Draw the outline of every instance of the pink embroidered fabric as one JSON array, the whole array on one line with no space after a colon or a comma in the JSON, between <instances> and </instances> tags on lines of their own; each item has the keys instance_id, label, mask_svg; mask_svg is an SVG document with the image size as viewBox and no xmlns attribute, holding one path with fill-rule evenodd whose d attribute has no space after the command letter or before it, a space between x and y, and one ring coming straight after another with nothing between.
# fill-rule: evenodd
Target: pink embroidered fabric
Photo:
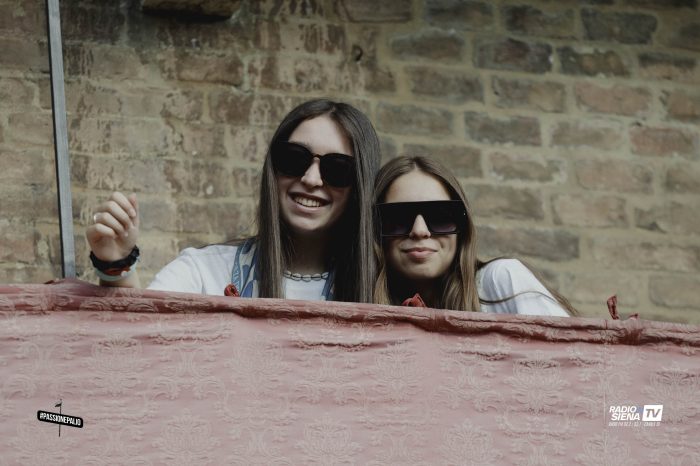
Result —
<instances>
[{"instance_id":1,"label":"pink embroidered fabric","mask_svg":"<svg viewBox=\"0 0 700 466\"><path fill-rule=\"evenodd\" d=\"M700 465L700 327L634 319L544 318L444 311L424 308L203 296L139 290L102 288L77 281L59 281L46 285L0 285L0 465L108 465L298 465L457 465L573 464L582 465ZM612 422L610 408L664 405L659 422ZM36 419L40 410L82 417L83 428L59 426Z\"/></svg>"}]
</instances>

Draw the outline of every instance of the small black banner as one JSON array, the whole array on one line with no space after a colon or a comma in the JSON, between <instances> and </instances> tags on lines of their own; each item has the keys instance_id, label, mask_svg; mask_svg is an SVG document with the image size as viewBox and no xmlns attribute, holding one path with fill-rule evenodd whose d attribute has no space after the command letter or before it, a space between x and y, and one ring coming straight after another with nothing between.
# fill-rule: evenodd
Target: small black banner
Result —
<instances>
[{"instance_id":1,"label":"small black banner","mask_svg":"<svg viewBox=\"0 0 700 466\"><path fill-rule=\"evenodd\" d=\"M43 411L39 410L37 413L37 418L39 421L53 423L72 427L83 428L83 419L79 417Z\"/></svg>"}]
</instances>

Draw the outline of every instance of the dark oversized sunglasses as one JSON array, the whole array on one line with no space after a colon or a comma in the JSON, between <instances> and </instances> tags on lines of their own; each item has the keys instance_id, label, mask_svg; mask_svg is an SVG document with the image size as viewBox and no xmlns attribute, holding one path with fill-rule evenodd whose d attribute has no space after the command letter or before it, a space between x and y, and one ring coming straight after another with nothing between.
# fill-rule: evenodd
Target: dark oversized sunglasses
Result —
<instances>
[{"instance_id":1,"label":"dark oversized sunglasses","mask_svg":"<svg viewBox=\"0 0 700 466\"><path fill-rule=\"evenodd\" d=\"M345 154L333 153L323 155L313 154L306 146L291 142L280 142L271 146L271 158L274 170L279 174L295 177L302 177L313 163L314 158L318 157L320 162L320 171L321 177L328 185L339 188L351 186L354 179L354 164L353 157Z\"/></svg>"},{"instance_id":2,"label":"dark oversized sunglasses","mask_svg":"<svg viewBox=\"0 0 700 466\"><path fill-rule=\"evenodd\" d=\"M406 202L377 204L381 228L381 236L385 237L404 236L409 236L418 215L422 216L431 234L439 235L456 234L465 229L468 222L466 209L461 200L443 200L440 201Z\"/></svg>"}]
</instances>

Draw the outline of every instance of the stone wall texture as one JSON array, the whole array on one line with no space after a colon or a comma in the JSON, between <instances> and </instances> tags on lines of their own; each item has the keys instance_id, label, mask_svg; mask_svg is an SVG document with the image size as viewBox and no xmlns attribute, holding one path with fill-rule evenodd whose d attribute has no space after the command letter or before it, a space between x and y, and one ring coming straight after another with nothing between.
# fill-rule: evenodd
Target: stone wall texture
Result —
<instances>
[{"instance_id":1,"label":"stone wall texture","mask_svg":"<svg viewBox=\"0 0 700 466\"><path fill-rule=\"evenodd\" d=\"M282 116L298 102L321 96L351 102L369 114L382 138L385 160L400 154L431 154L454 168L472 202L479 230L481 258L504 255L522 258L587 316L606 316L605 299L617 293L622 313L639 312L643 318L700 323L700 9L698 0L469 1L465 0L241 0L226 20L143 12L140 0L61 0L61 7L76 248L79 277L94 281L83 232L95 208L115 189L139 194L142 228L140 272L145 283L183 247L217 242L253 232L260 167L269 138ZM60 251L44 0L0 0L0 283L39 283L60 275Z\"/></svg>"}]
</instances>

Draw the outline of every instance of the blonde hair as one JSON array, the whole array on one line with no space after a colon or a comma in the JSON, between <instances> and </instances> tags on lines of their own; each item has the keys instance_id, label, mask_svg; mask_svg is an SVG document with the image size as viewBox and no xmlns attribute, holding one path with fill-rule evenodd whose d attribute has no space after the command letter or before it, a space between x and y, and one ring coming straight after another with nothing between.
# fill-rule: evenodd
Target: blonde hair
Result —
<instances>
[{"instance_id":1,"label":"blonde hair","mask_svg":"<svg viewBox=\"0 0 700 466\"><path fill-rule=\"evenodd\" d=\"M443 293L437 293L437 302L431 303L432 307L455 310L480 311L480 303L492 304L514 299L516 295L497 300L484 300L479 297L476 282L476 272L494 259L485 262L478 259L476 252L477 234L472 218L471 209L464 193L458 181L447 168L435 160L427 157L419 156L393 158L380 169L375 182L375 205L384 201L389 188L396 179L414 170L418 170L434 177L441 182L450 194L451 200L459 200L464 204L467 215L467 226L458 236L456 254L448 270L443 277L439 286ZM378 275L374 289L374 303L399 305L414 292L405 281L388 267L380 234L380 222L375 218L374 225L374 247L377 258ZM563 296L551 289L535 274L560 305L572 315L578 315L577 311ZM374 217L378 215L376 208Z\"/></svg>"}]
</instances>

